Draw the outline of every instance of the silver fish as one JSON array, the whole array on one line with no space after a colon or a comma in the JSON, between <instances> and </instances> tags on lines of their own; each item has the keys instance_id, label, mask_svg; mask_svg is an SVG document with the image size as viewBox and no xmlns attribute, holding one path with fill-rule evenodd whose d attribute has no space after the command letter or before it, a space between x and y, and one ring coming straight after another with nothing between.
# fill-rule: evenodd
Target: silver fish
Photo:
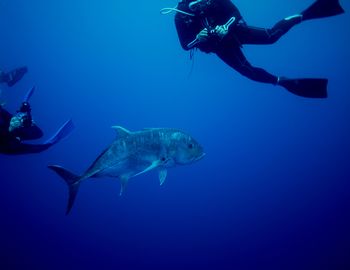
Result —
<instances>
[{"instance_id":1,"label":"silver fish","mask_svg":"<svg viewBox=\"0 0 350 270\"><path fill-rule=\"evenodd\" d=\"M80 184L84 180L90 178L98 178L107 176L119 178L121 184L120 195L122 195L130 178L134 177L154 169L158 169L160 185L163 185L167 175L167 168L177 165L183 165L192 163L202 158L205 154L201 145L193 138L189 135L177 129L161 128L154 128L133 132L119 126L113 126L117 134L117 137L108 148L101 153L87 170L80 176L74 174L62 167L57 165L49 165L48 167L62 177L68 185L69 189L69 196L66 214L70 212L77 194Z\"/></svg>"}]
</instances>

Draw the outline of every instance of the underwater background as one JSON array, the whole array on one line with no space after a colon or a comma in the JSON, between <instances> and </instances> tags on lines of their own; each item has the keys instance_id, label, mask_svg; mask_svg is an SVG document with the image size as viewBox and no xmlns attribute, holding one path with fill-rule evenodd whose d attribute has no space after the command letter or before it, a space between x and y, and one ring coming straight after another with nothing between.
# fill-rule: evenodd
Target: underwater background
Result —
<instances>
[{"instance_id":1,"label":"underwater background","mask_svg":"<svg viewBox=\"0 0 350 270\"><path fill-rule=\"evenodd\" d=\"M0 68L7 70L26 64L30 70L21 81L12 88L1 85L1 100L6 101L6 109L14 113L24 95L34 84L37 88L31 100L33 120L44 130L46 139L67 119L72 118L76 126L74 133L68 138L41 154L16 156L0 155L0 270L21 269L229 269L350 269L350 51L350 1L341 1L346 13L340 16L310 21L297 25L275 45L245 46L244 51L251 63L275 74L291 77L329 77L329 97L325 99L306 99L292 95L280 87L253 82L235 72L214 56L195 51L193 63L179 44L174 24L174 14L162 15L158 11L164 7L174 7L177 2L173 0L150 1L84 0L0 0ZM68 195L66 183L47 168L47 164L59 164L80 175L115 137L111 125L120 125L133 131L148 127L170 127L182 129L198 140L205 149L205 158L193 164L169 169L166 183L160 188L157 172L153 171L131 179L125 194L119 198L119 180L108 178L87 181L82 184L70 216L64 216ZM300 12L314 1L236 0L236 4L249 24L268 28L282 18Z\"/></svg>"}]
</instances>

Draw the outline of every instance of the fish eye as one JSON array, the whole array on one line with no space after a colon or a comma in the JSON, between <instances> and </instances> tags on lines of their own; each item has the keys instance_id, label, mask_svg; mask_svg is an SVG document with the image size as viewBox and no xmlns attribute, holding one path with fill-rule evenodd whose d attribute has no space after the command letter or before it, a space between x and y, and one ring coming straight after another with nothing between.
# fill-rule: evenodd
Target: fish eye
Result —
<instances>
[{"instance_id":1,"label":"fish eye","mask_svg":"<svg viewBox=\"0 0 350 270\"><path fill-rule=\"evenodd\" d=\"M195 146L191 143L189 143L188 146L189 149L191 149Z\"/></svg>"}]
</instances>

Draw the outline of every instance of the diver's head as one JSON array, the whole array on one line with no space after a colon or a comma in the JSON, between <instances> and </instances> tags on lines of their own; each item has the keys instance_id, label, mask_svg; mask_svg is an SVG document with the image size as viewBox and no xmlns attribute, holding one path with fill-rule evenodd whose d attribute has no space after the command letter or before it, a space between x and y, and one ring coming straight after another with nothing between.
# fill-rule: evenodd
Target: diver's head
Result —
<instances>
[{"instance_id":1,"label":"diver's head","mask_svg":"<svg viewBox=\"0 0 350 270\"><path fill-rule=\"evenodd\" d=\"M197 0L195 1L188 1L189 3L188 5L189 9L195 13L199 13L204 11L208 8L211 3L211 0Z\"/></svg>"}]
</instances>

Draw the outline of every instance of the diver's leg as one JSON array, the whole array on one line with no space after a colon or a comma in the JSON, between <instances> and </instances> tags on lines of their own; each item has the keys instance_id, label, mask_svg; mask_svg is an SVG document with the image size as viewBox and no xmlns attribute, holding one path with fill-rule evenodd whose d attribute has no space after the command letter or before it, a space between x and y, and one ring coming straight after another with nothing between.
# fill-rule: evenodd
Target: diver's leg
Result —
<instances>
[{"instance_id":1,"label":"diver's leg","mask_svg":"<svg viewBox=\"0 0 350 270\"><path fill-rule=\"evenodd\" d=\"M281 86L283 87L292 94L308 98L327 98L327 85L328 79L316 78L288 79L289 78L279 77L275 76L260 68L254 67L247 61L244 55L239 48L235 49L230 52L228 47L222 48L217 52L218 57L222 59L224 62L244 76L252 80L264 83L268 83Z\"/></svg>"},{"instance_id":2,"label":"diver's leg","mask_svg":"<svg viewBox=\"0 0 350 270\"><path fill-rule=\"evenodd\" d=\"M234 33L241 44L272 44L276 42L294 26L300 23L302 16L300 15L296 15L294 16L288 17L282 20L277 23L271 28L264 28L254 27L246 25L247 24L243 22L238 23L234 32Z\"/></svg>"},{"instance_id":3,"label":"diver's leg","mask_svg":"<svg viewBox=\"0 0 350 270\"><path fill-rule=\"evenodd\" d=\"M30 154L39 153L44 151L50 148L51 144L31 144L21 143L20 147L18 148L19 154Z\"/></svg>"},{"instance_id":4,"label":"diver's leg","mask_svg":"<svg viewBox=\"0 0 350 270\"><path fill-rule=\"evenodd\" d=\"M0 145L0 152L11 155L25 154L38 153L42 152L61 141L63 139L70 135L74 128L74 124L70 119L63 124L53 136L43 143L41 144L28 144L22 143L18 140L14 138L14 139L4 145Z\"/></svg>"},{"instance_id":5,"label":"diver's leg","mask_svg":"<svg viewBox=\"0 0 350 270\"><path fill-rule=\"evenodd\" d=\"M276 42L294 26L299 23L306 20L328 17L338 15L344 13L343 9L340 5L338 0L316 0L313 4L299 14L287 17L282 20L278 22L271 28L261 28L249 26L243 21L239 22L236 27L234 33L241 44L271 44Z\"/></svg>"},{"instance_id":6,"label":"diver's leg","mask_svg":"<svg viewBox=\"0 0 350 270\"><path fill-rule=\"evenodd\" d=\"M216 53L221 60L244 76L252 80L259 82L265 83L276 84L278 80L278 77L271 74L261 68L253 67L247 60L243 53L239 47L226 46L219 49Z\"/></svg>"},{"instance_id":7,"label":"diver's leg","mask_svg":"<svg viewBox=\"0 0 350 270\"><path fill-rule=\"evenodd\" d=\"M53 144L46 143L42 144L29 144L23 143L15 137L11 137L3 141L0 140L0 153L6 154L9 155L17 155L24 154L39 153L44 151L51 147Z\"/></svg>"},{"instance_id":8,"label":"diver's leg","mask_svg":"<svg viewBox=\"0 0 350 270\"><path fill-rule=\"evenodd\" d=\"M17 129L13 132L17 137L21 138L21 140L35 140L40 138L44 135L42 130L36 125L34 124L29 125L31 126L27 126L21 127Z\"/></svg>"}]
</instances>

